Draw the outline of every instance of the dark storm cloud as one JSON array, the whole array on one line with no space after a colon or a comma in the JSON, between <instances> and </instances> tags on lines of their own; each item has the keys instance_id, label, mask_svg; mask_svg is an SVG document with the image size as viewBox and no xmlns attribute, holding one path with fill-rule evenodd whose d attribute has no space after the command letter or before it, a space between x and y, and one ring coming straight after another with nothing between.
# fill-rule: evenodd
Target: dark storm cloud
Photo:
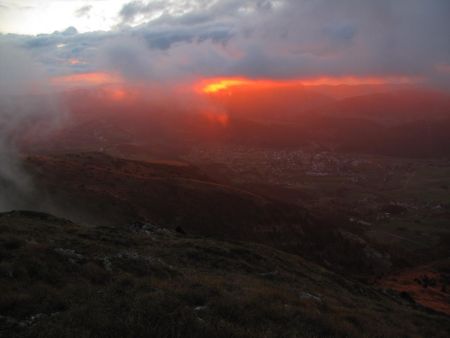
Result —
<instances>
[{"instance_id":1,"label":"dark storm cloud","mask_svg":"<svg viewBox=\"0 0 450 338\"><path fill-rule=\"evenodd\" d=\"M111 31L80 34L69 34L57 33L32 37L16 36L17 41L28 48L35 56L55 72L86 71L101 66L130 75L143 74L147 77L163 78L167 72L173 77L189 74L202 76L217 75L240 75L256 77L275 77L282 78L321 75L339 76L343 75L368 76L403 75L426 78L441 84L450 84L449 74L445 70L450 63L450 1L444 0L423 1L419 0L341 0L337 1L319 0L225 0L213 1L209 0L157 1L136 1L126 4L117 15L120 25ZM69 67L63 61L71 56L87 61L82 65L73 65ZM137 67L144 67L140 70L127 68L131 62ZM3 35L0 39L13 39Z\"/></svg>"},{"instance_id":2,"label":"dark storm cloud","mask_svg":"<svg viewBox=\"0 0 450 338\"><path fill-rule=\"evenodd\" d=\"M413 0L379 1L366 1L346 0L340 1L311 0L307 1L288 1L273 15L259 22L244 24L251 33L248 39L237 39L236 43L244 53L244 57L230 65L227 71L234 73L248 73L253 76L306 76L318 74L341 75L382 75L389 74L434 77L433 70L435 62L449 63L450 26L448 19L450 12L450 2L442 0L428 1Z\"/></svg>"},{"instance_id":3,"label":"dark storm cloud","mask_svg":"<svg viewBox=\"0 0 450 338\"><path fill-rule=\"evenodd\" d=\"M206 25L194 28L190 27L186 27L183 29L179 27L168 29L159 30L146 28L135 31L135 35L139 35L143 37L150 48L166 50L170 48L173 44L182 42L187 43L198 43L206 41L210 41L214 43L225 43L232 38L233 33L230 27L218 25Z\"/></svg>"},{"instance_id":4,"label":"dark storm cloud","mask_svg":"<svg viewBox=\"0 0 450 338\"><path fill-rule=\"evenodd\" d=\"M88 15L92 9L92 5L86 5L81 7L75 11L75 15L78 17L83 17Z\"/></svg>"},{"instance_id":5,"label":"dark storm cloud","mask_svg":"<svg viewBox=\"0 0 450 338\"><path fill-rule=\"evenodd\" d=\"M154 72L152 64L153 56L141 39L137 37L129 36L125 38L112 39L104 44L101 51L99 53L99 57L96 61L99 66L103 68L119 71L122 75L122 76L131 81L139 81L147 79L149 80L153 78Z\"/></svg>"},{"instance_id":6,"label":"dark storm cloud","mask_svg":"<svg viewBox=\"0 0 450 338\"><path fill-rule=\"evenodd\" d=\"M265 11L272 9L273 5L273 0L207 0L188 0L184 1L170 0L163 1L156 0L148 2L134 1L123 6L119 14L123 23L133 23L136 17L140 16L144 19L147 17L151 17L156 14L160 14L156 23L160 24L164 23L168 24L171 23L191 25L207 22L226 17L239 17L243 12L252 10Z\"/></svg>"},{"instance_id":7,"label":"dark storm cloud","mask_svg":"<svg viewBox=\"0 0 450 338\"><path fill-rule=\"evenodd\" d=\"M139 1L134 1L124 5L119 13L122 23L133 23L137 15L148 15L152 14L157 11L164 9L165 7L164 1L154 1L146 3Z\"/></svg>"}]
</instances>

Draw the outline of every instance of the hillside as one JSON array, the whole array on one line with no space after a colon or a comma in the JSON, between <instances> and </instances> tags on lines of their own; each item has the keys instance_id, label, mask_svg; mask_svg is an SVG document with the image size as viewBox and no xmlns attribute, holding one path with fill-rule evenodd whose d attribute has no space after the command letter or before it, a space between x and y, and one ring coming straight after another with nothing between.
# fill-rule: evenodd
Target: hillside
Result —
<instances>
[{"instance_id":1,"label":"hillside","mask_svg":"<svg viewBox=\"0 0 450 338\"><path fill-rule=\"evenodd\" d=\"M40 208L85 223L118 226L133 222L151 222L170 229L180 228L189 234L207 236L225 240L243 240L261 243L292 253L301 255L336 270L359 275L380 273L390 266L389 257L375 248L343 234L353 230L354 226L341 217L329 217L323 213L312 214L301 205L278 201L269 197L244 190L210 179L193 165L125 160L98 153L83 153L51 156L34 156L27 159L28 172L32 173L38 194L36 198L48 197L47 205Z\"/></svg>"},{"instance_id":2,"label":"hillside","mask_svg":"<svg viewBox=\"0 0 450 338\"><path fill-rule=\"evenodd\" d=\"M101 153L81 153L50 156L34 156L28 158L26 164L29 171L33 175L39 191L46 191L52 198L52 202L65 211L84 221L92 221L115 225L136 221L151 221L170 227L181 226L187 231L205 235L248 236L253 237L260 229L252 229L256 225L267 226L283 223L307 223L311 221L306 211L299 208L289 208L289 206L267 198L215 182L198 169L188 164L156 161L135 161L117 158Z\"/></svg>"},{"instance_id":3,"label":"hillside","mask_svg":"<svg viewBox=\"0 0 450 338\"><path fill-rule=\"evenodd\" d=\"M12 212L0 214L0 283L2 291L0 298L0 335L6 337L140 337L147 336L170 337L362 337L446 337L450 326L449 317L426 311L409 300L408 295L369 287L339 276L302 259L264 246L237 242L232 243L184 235L166 230L151 224L133 224L121 227L83 226L45 214L30 212Z\"/></svg>"}]
</instances>

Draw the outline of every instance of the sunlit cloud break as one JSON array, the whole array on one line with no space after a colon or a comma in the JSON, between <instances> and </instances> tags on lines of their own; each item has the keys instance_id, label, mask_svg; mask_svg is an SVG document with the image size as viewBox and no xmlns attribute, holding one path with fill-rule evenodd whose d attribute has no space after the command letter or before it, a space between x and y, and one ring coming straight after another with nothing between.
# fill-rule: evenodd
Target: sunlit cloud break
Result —
<instances>
[{"instance_id":1,"label":"sunlit cloud break","mask_svg":"<svg viewBox=\"0 0 450 338\"><path fill-rule=\"evenodd\" d=\"M229 90L236 87L248 87L253 89L264 88L287 87L294 87L303 86L307 87L322 86L338 86L343 85L350 86L373 85L395 85L406 84L411 85L421 83L424 79L419 77L397 76L375 77L362 77L354 76L334 77L320 76L318 77L306 78L291 80L267 80L251 79L239 77L233 78L217 78L202 80L197 89L207 94L217 93L217 92Z\"/></svg>"}]
</instances>

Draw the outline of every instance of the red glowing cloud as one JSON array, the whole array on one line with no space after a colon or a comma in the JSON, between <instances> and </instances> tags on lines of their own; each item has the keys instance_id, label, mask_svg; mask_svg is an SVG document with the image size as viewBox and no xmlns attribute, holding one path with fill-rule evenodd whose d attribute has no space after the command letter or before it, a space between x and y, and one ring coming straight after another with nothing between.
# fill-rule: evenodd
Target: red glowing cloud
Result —
<instances>
[{"instance_id":1,"label":"red glowing cloud","mask_svg":"<svg viewBox=\"0 0 450 338\"><path fill-rule=\"evenodd\" d=\"M403 76L369 76L365 77L351 76L334 77L330 76L313 77L293 79L254 79L242 77L218 78L202 79L194 85L195 92L201 97L206 97L207 102L216 107L220 107L227 118L231 120L244 116L248 118L261 120L294 119L306 112L310 112L318 107L333 105L334 100L343 98L380 92L400 85L402 89L404 86L413 87L421 83L422 78Z\"/></svg>"},{"instance_id":2,"label":"red glowing cloud","mask_svg":"<svg viewBox=\"0 0 450 338\"><path fill-rule=\"evenodd\" d=\"M229 116L226 112L220 111L216 109L210 109L209 110L205 110L205 111L200 113L202 117L203 117L210 123L219 125L223 127L227 127L229 124Z\"/></svg>"},{"instance_id":3,"label":"red glowing cloud","mask_svg":"<svg viewBox=\"0 0 450 338\"><path fill-rule=\"evenodd\" d=\"M59 86L93 86L100 85L113 84L121 82L121 78L118 76L113 74L101 72L94 72L90 73L82 73L74 74L63 76L56 77L52 79L52 84Z\"/></svg>"},{"instance_id":4,"label":"red glowing cloud","mask_svg":"<svg viewBox=\"0 0 450 338\"><path fill-rule=\"evenodd\" d=\"M144 114L156 114L160 112L194 112L210 125L217 125L223 127L229 126L234 119L244 115L248 118L267 119L276 119L285 116L297 116L300 112L310 110L314 107L332 103L333 97L320 92L325 86L332 91L342 91L342 87L347 88L356 88L366 86L378 86L402 84L417 84L421 79L406 76L364 77L351 76L339 77L324 76L284 80L280 79L254 79L242 77L207 78L194 82L180 82L165 84L150 81L132 84L114 73L96 72L75 74L53 78L53 84L62 87L90 87L108 108L119 106L135 107ZM309 92L308 88L318 89Z\"/></svg>"},{"instance_id":5,"label":"red glowing cloud","mask_svg":"<svg viewBox=\"0 0 450 338\"><path fill-rule=\"evenodd\" d=\"M206 94L213 94L230 90L234 88L265 89L276 88L328 86L339 86L343 85L348 86L377 85L412 84L420 83L420 78L404 76L364 77L348 76L340 77L320 76L318 77L305 78L290 80L268 80L270 79L258 80L238 77L226 78L217 78L202 80L197 86L197 90Z\"/></svg>"}]
</instances>

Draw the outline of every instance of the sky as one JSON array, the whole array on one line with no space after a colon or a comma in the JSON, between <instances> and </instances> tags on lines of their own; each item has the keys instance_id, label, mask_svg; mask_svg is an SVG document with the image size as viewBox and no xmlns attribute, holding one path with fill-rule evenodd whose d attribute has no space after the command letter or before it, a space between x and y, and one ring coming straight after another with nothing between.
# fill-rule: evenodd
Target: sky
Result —
<instances>
[{"instance_id":1,"label":"sky","mask_svg":"<svg viewBox=\"0 0 450 338\"><path fill-rule=\"evenodd\" d=\"M108 30L118 23L117 14L128 1L110 1L100 0L94 1L60 0L9 0L7 1L0 1L0 31L5 33L29 34L33 35L47 33L64 30L69 26L75 26L79 32L86 32L100 30Z\"/></svg>"},{"instance_id":2,"label":"sky","mask_svg":"<svg viewBox=\"0 0 450 338\"><path fill-rule=\"evenodd\" d=\"M115 1L41 0L0 0L0 49L17 48L23 50L58 84L90 82L95 83L120 79L134 83L147 82L169 83L190 81L194 79L213 78L245 79L245 81L302 81L310 83L353 84L363 83L417 83L446 89L450 88L450 2L445 0L188 0Z\"/></svg>"},{"instance_id":3,"label":"sky","mask_svg":"<svg viewBox=\"0 0 450 338\"><path fill-rule=\"evenodd\" d=\"M0 195L0 207L14 194L20 197L27 194L26 176L21 173L16 147L22 134L39 139L74 114L61 98L70 93L92 93L99 102L103 98L114 107L134 104L149 114L164 112L200 113L215 123L226 126L231 116L220 100L233 98L232 91L236 87L243 89L245 109L252 104L260 114L261 97L271 97L284 91L290 99L297 98L305 87L332 87L326 93L360 93L367 85L385 89L400 86L425 87L450 92L450 0L107 0L0 0L0 178L12 183L10 192ZM285 100L293 109L298 110L296 100ZM81 87L95 90L70 91ZM96 112L95 106L89 106L89 112ZM274 110L285 97L281 95Z\"/></svg>"},{"instance_id":4,"label":"sky","mask_svg":"<svg viewBox=\"0 0 450 338\"><path fill-rule=\"evenodd\" d=\"M0 208L11 208L11 195L22 201L30 194L27 174L21 169L17 146L25 137L31 145L76 116L78 105L88 104L87 114L95 114L105 100L108 114L118 109L131 120L139 114L151 117L174 113L190 117L195 113L213 123L226 127L233 116L228 108L234 97L244 113L255 111L256 115L268 108L270 115L306 107L309 99L297 100L305 87L327 87L325 92L332 97L366 92L367 86L375 87L375 91L408 86L443 90L450 94L450 0L94 0L0 0L0 182L10 182L9 188L0 190ZM93 90L70 90L88 87Z\"/></svg>"}]
</instances>

